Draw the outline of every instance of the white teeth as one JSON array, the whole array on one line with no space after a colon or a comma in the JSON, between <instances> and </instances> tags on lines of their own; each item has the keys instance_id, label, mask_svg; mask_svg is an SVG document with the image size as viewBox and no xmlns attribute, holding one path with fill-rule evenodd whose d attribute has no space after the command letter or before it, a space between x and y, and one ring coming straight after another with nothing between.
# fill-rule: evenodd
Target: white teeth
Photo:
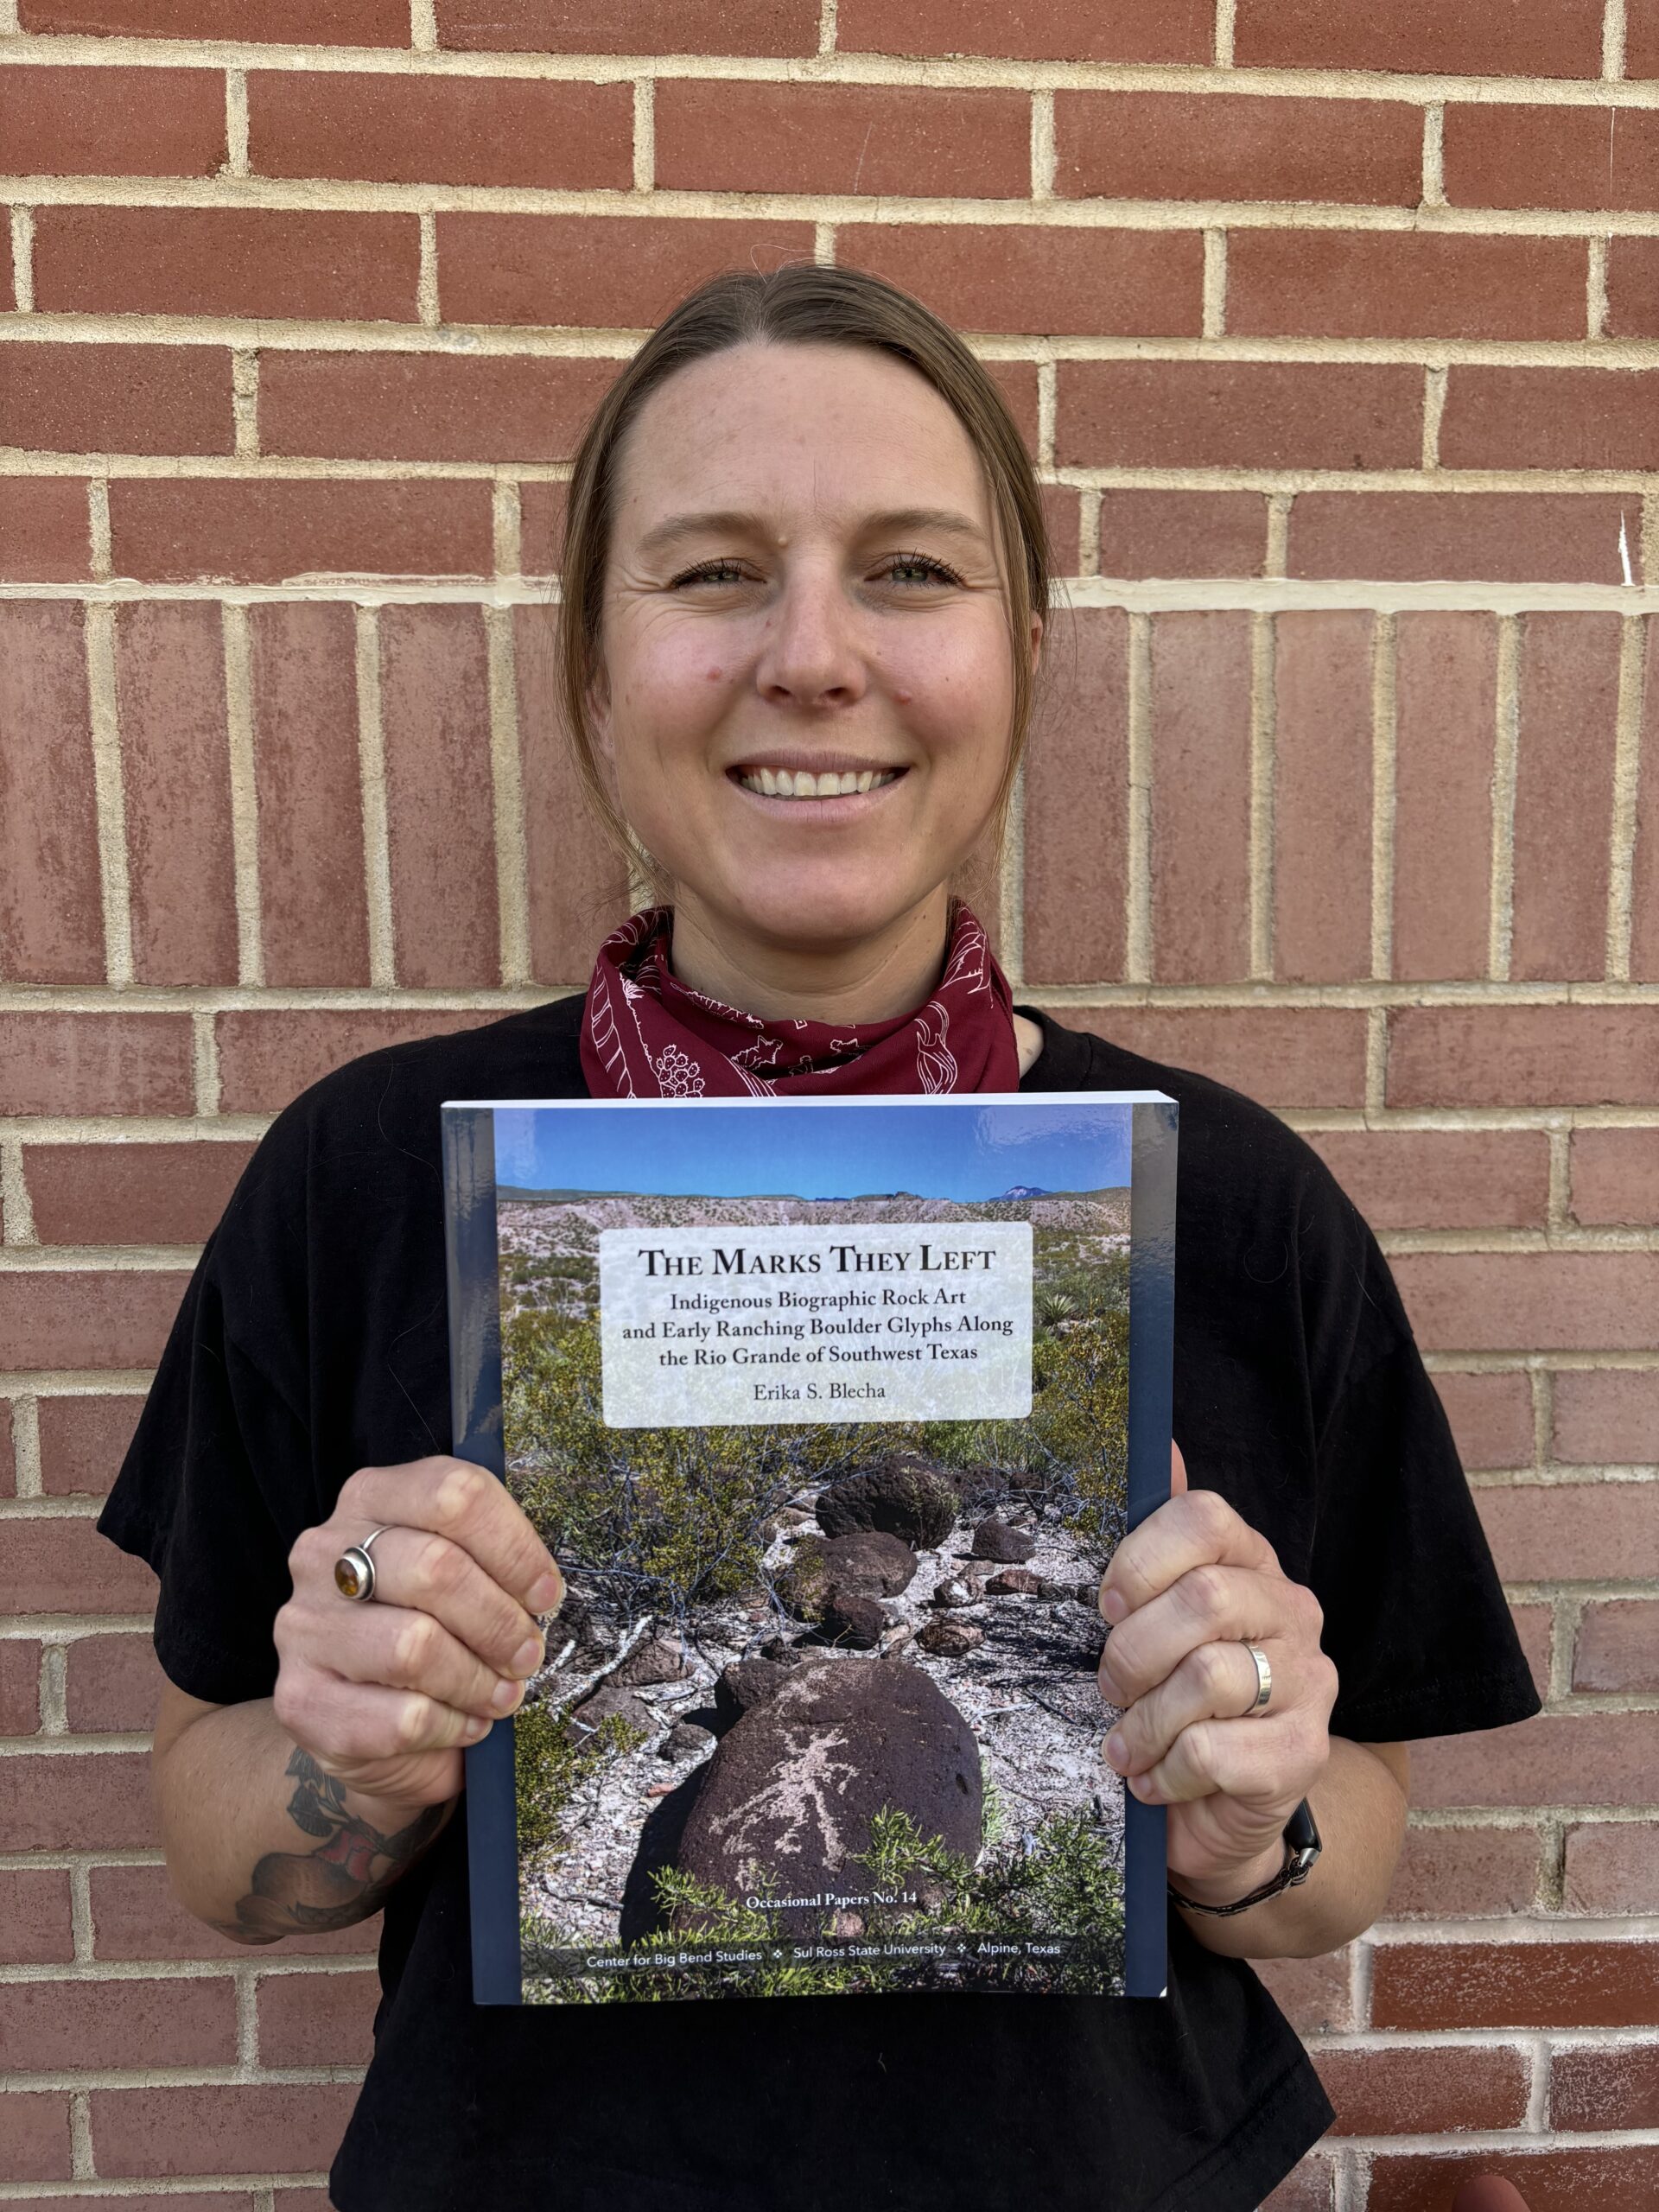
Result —
<instances>
[{"instance_id":1,"label":"white teeth","mask_svg":"<svg viewBox=\"0 0 1659 2212\"><path fill-rule=\"evenodd\" d=\"M817 773L804 770L773 769L764 766L743 772L739 779L744 788L762 795L796 799L817 798L867 792L895 780L898 771L827 772Z\"/></svg>"},{"instance_id":2,"label":"white teeth","mask_svg":"<svg viewBox=\"0 0 1659 2212\"><path fill-rule=\"evenodd\" d=\"M787 798L794 796L794 784L791 771L781 770L777 772L777 795Z\"/></svg>"},{"instance_id":3,"label":"white teeth","mask_svg":"<svg viewBox=\"0 0 1659 2212\"><path fill-rule=\"evenodd\" d=\"M772 769L763 767L760 772L761 791L766 795L776 795L779 788L778 780Z\"/></svg>"},{"instance_id":4,"label":"white teeth","mask_svg":"<svg viewBox=\"0 0 1659 2212\"><path fill-rule=\"evenodd\" d=\"M866 771L860 773L856 779L856 789L860 793L868 791L871 787L874 779L874 772Z\"/></svg>"},{"instance_id":5,"label":"white teeth","mask_svg":"<svg viewBox=\"0 0 1659 2212\"><path fill-rule=\"evenodd\" d=\"M859 781L857 772L843 772L837 779L837 788L840 794L849 794L857 791Z\"/></svg>"},{"instance_id":6,"label":"white teeth","mask_svg":"<svg viewBox=\"0 0 1659 2212\"><path fill-rule=\"evenodd\" d=\"M818 797L837 796L841 789L841 779L838 772L826 772L819 774L817 779L817 793Z\"/></svg>"}]
</instances>

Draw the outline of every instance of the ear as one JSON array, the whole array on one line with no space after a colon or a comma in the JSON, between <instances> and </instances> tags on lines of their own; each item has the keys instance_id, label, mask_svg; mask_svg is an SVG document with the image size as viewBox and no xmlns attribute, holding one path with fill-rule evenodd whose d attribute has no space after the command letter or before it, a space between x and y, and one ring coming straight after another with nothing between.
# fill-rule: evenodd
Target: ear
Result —
<instances>
[{"instance_id":1,"label":"ear","mask_svg":"<svg viewBox=\"0 0 1659 2212\"><path fill-rule=\"evenodd\" d=\"M1181 1496L1188 1491L1188 1478L1183 1455L1178 1444L1172 1438L1171 1451L1171 1496Z\"/></svg>"}]
</instances>

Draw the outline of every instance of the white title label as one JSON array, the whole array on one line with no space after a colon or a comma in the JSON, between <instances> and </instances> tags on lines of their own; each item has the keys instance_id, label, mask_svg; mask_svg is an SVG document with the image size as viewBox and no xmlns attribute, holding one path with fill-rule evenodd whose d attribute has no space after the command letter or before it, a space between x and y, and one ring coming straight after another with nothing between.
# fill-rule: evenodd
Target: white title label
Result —
<instances>
[{"instance_id":1,"label":"white title label","mask_svg":"<svg viewBox=\"0 0 1659 2212\"><path fill-rule=\"evenodd\" d=\"M612 1427L1023 1418L1031 1413L1033 1237L1029 1223L955 1223L613 1229L598 1238L604 1420Z\"/></svg>"}]
</instances>

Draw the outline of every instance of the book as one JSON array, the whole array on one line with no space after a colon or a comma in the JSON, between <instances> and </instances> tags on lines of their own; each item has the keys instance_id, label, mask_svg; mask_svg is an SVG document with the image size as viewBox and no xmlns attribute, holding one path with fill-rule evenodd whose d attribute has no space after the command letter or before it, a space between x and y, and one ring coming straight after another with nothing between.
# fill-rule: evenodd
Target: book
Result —
<instances>
[{"instance_id":1,"label":"book","mask_svg":"<svg viewBox=\"0 0 1659 2212\"><path fill-rule=\"evenodd\" d=\"M940 1991L1158 1995L1166 1986L1165 1815L1136 1801L1101 1753L1115 1716L1100 1693L1098 1582L1118 1541L1168 1495L1177 1106L1157 1092L447 1103L442 1108L454 1449L504 1480L560 1563L567 1590L524 1703L464 1755L474 2002L569 2003Z\"/></svg>"}]
</instances>

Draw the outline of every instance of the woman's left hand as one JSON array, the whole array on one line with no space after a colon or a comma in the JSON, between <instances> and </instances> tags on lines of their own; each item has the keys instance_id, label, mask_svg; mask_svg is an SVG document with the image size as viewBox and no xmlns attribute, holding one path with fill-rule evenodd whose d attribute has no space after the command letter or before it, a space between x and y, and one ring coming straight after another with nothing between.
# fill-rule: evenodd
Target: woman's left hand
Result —
<instances>
[{"instance_id":1,"label":"woman's left hand","mask_svg":"<svg viewBox=\"0 0 1659 2212\"><path fill-rule=\"evenodd\" d=\"M1172 1497L1121 1543L1100 1585L1099 1608L1111 1630L1098 1673L1102 1696L1122 1713L1106 1745L1105 1757L1141 1801L1168 1807L1168 1870L1180 1889L1201 1903L1230 1903L1276 1874L1283 1862L1282 1827L1324 1771L1330 1755L1329 1719L1338 1690L1337 1670L1319 1647L1323 1613L1311 1591L1285 1577L1272 1547L1216 1492L1189 1491L1179 1448L1172 1446ZM1266 1711L1252 1713L1258 1679L1246 1643L1260 1647L1272 1666L1272 1694Z\"/></svg>"}]
</instances>

